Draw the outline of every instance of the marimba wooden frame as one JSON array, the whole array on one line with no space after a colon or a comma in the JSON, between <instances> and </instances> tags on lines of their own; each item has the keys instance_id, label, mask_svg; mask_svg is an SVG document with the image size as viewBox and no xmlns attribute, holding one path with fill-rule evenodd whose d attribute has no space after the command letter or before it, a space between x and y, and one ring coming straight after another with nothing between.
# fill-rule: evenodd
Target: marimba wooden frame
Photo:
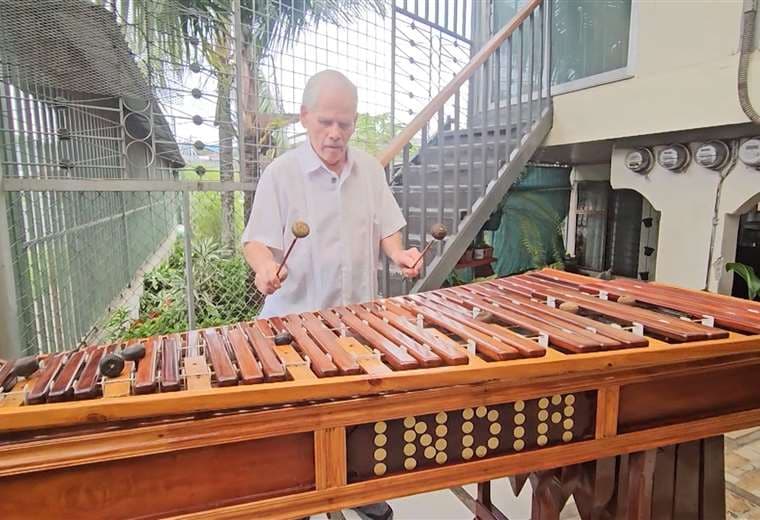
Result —
<instances>
[{"instance_id":1,"label":"marimba wooden frame","mask_svg":"<svg viewBox=\"0 0 760 520\"><path fill-rule=\"evenodd\" d=\"M209 447L295 437L313 459L301 472L313 472L305 488L270 490L256 494L254 485L246 496L216 496L215 507L163 510L160 497L153 497L155 510L188 518L290 518L537 470L546 469L703 438L760 424L760 393L753 385L753 373L760 364L760 336L731 335L728 339L672 345L652 340L649 347L619 351L566 355L550 350L545 358L393 373L381 378L364 376L280 383L24 407L0 409L0 440L18 430L70 427L79 428L61 437L0 444L0 501L0 510L27 507L7 483L14 481L21 487L33 482L45 487L48 476L68 467L67 479L77 479L77 468L115 462L145 460L144 472L149 473L152 455L184 453L186 457ZM591 391L597 395L594 436L587 440L348 483L346 464L346 427L468 407L485 406L560 393ZM657 420L656 403L644 403L654 410L646 423L618 432L633 400L647 396L631 390L656 381L704 380L711 392L694 400L692 409L683 399L663 397L662 403L680 402L679 421L668 424L671 411L664 405L662 420ZM719 389L744 376L748 393L727 407ZM69 495L38 497L48 509L63 512L78 484L70 480ZM101 430L96 423L126 421L121 429ZM208 412L238 408L251 411L214 416ZM140 418L173 416L172 422L150 422ZM130 517L129 507L111 512L114 517ZM325 398L334 401L295 405L290 404ZM103 474L102 486L108 486L110 467ZM298 471L282 460L283 471ZM262 405L269 409L249 410ZM101 509L108 504L92 504Z\"/></svg>"}]
</instances>

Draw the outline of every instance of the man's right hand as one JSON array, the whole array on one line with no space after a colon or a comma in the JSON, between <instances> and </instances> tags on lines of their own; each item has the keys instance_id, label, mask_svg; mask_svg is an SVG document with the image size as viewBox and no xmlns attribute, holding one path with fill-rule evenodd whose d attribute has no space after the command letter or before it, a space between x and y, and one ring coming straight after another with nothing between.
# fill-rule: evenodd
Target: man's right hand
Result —
<instances>
[{"instance_id":1,"label":"man's right hand","mask_svg":"<svg viewBox=\"0 0 760 520\"><path fill-rule=\"evenodd\" d=\"M287 267L283 265L278 278L277 271L280 266L275 262L271 262L257 272L255 278L255 285L260 292L265 295L271 295L280 288L287 277Z\"/></svg>"}]
</instances>

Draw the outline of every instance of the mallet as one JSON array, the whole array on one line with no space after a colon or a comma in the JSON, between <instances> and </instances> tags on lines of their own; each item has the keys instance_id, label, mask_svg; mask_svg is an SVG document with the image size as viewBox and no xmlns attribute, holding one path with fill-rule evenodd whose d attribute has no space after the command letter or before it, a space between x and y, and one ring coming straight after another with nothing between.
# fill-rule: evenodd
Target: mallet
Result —
<instances>
[{"instance_id":1,"label":"mallet","mask_svg":"<svg viewBox=\"0 0 760 520\"><path fill-rule=\"evenodd\" d=\"M301 238L304 238L310 234L310 228L304 221L298 220L293 223L291 230L294 237L295 237L291 243L275 275L279 278L279 274L286 262L297 240Z\"/></svg>"},{"instance_id":2,"label":"mallet","mask_svg":"<svg viewBox=\"0 0 760 520\"><path fill-rule=\"evenodd\" d=\"M100 373L110 378L114 378L120 375L125 365L125 361L135 361L144 357L146 352L144 344L140 343L125 348L118 352L106 353L101 359L99 363Z\"/></svg>"},{"instance_id":3,"label":"mallet","mask_svg":"<svg viewBox=\"0 0 760 520\"><path fill-rule=\"evenodd\" d=\"M444 225L439 223L432 226L431 230L431 234L433 238L437 241L441 241L445 239L448 233L447 229ZM426 246L421 253L420 256L411 267L410 269L414 269L422 258L423 258L431 246L432 246L433 242L431 240Z\"/></svg>"}]
</instances>

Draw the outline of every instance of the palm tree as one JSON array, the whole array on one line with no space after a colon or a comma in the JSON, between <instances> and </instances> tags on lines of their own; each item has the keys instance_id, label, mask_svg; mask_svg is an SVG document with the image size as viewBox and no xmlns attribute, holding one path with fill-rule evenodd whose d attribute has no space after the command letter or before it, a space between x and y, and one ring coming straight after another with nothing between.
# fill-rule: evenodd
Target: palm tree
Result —
<instances>
[{"instance_id":1,"label":"palm tree","mask_svg":"<svg viewBox=\"0 0 760 520\"><path fill-rule=\"evenodd\" d=\"M281 114L277 107L277 93L269 91L269 84L261 73L262 61L295 42L305 29L325 22L336 24L347 23L370 9L383 15L385 0L240 0L241 35L234 35L234 0L120 0L118 7L115 0L100 0L110 4L111 8L134 28L130 43L147 64L146 71L159 88L167 84L172 74L182 74L172 64L197 62L199 48L204 61L214 69L217 81L217 102L215 123L218 127L220 152L220 180L233 180L233 144L235 133L231 107L231 93L235 73L240 75L241 113L236 124L243 137L238 140L244 148L244 162L241 166L241 181L251 181L259 175L261 153L270 148L278 130L294 121L294 115ZM230 249L234 248L234 192L222 192L222 244ZM243 66L234 67L234 46L241 45ZM250 213L253 194L245 192L244 216Z\"/></svg>"}]
</instances>

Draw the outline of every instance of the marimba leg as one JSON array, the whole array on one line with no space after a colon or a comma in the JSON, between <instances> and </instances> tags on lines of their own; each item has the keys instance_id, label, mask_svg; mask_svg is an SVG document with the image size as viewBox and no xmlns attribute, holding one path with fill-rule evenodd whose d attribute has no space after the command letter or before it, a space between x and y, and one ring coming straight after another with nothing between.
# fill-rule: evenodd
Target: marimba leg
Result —
<instances>
[{"instance_id":1,"label":"marimba leg","mask_svg":"<svg viewBox=\"0 0 760 520\"><path fill-rule=\"evenodd\" d=\"M486 481L477 484L477 492L476 505L475 520L508 520L506 516L492 503L491 494L491 481Z\"/></svg>"}]
</instances>

